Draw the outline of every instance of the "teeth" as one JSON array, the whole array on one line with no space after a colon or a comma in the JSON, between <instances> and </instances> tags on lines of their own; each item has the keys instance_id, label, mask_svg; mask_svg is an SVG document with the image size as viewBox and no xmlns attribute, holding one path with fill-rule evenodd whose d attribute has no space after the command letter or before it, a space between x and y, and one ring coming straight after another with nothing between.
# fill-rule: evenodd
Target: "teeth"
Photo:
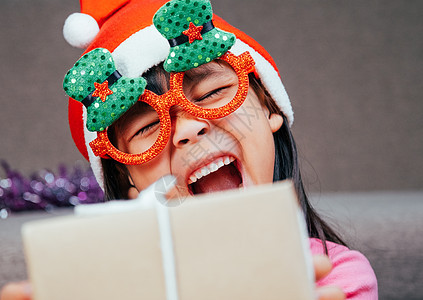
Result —
<instances>
[{"instance_id":1,"label":"teeth","mask_svg":"<svg viewBox=\"0 0 423 300\"><path fill-rule=\"evenodd\" d=\"M188 183L189 184L193 183L197 181L197 177L195 175L191 175L193 176L190 176Z\"/></svg>"},{"instance_id":2,"label":"teeth","mask_svg":"<svg viewBox=\"0 0 423 300\"><path fill-rule=\"evenodd\" d=\"M217 171L219 168L217 164L216 163L212 163L208 166L210 167L210 171L213 172Z\"/></svg>"},{"instance_id":3,"label":"teeth","mask_svg":"<svg viewBox=\"0 0 423 300\"><path fill-rule=\"evenodd\" d=\"M201 170L201 174L204 176L205 176L209 174L210 174L211 171L209 170L207 166L205 168L204 166Z\"/></svg>"},{"instance_id":4,"label":"teeth","mask_svg":"<svg viewBox=\"0 0 423 300\"><path fill-rule=\"evenodd\" d=\"M216 171L225 165L228 165L234 161L235 161L235 158L231 156L225 156L219 158L198 170L196 171L191 175L190 176L188 180L188 185L195 182L201 178L210 174L211 173Z\"/></svg>"}]
</instances>

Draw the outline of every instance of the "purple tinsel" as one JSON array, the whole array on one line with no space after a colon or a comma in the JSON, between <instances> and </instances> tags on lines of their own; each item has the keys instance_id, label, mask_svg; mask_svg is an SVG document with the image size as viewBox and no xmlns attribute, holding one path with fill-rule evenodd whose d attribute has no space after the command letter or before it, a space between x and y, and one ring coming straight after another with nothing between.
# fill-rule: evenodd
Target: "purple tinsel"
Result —
<instances>
[{"instance_id":1,"label":"purple tinsel","mask_svg":"<svg viewBox=\"0 0 423 300\"><path fill-rule=\"evenodd\" d=\"M85 169L80 166L75 166L70 170L62 164L59 168L58 175L48 170L41 170L31 175L27 178L19 172L12 170L6 162L2 160L1 164L6 174L6 178L0 178L0 219L7 217L10 212L26 211L33 210L50 210L56 207L65 207L74 206L78 204L85 204L103 202L103 192L97 182L91 169L87 168Z\"/></svg>"}]
</instances>

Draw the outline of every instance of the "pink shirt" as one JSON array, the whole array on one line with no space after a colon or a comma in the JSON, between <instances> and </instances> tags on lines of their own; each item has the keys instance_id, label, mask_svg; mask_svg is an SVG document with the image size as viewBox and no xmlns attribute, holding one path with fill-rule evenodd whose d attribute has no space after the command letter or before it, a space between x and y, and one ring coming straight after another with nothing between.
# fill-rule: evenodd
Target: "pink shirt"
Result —
<instances>
[{"instance_id":1,"label":"pink shirt","mask_svg":"<svg viewBox=\"0 0 423 300\"><path fill-rule=\"evenodd\" d=\"M357 251L351 250L344 246L331 242L327 242L328 253L333 265L333 269L329 275L316 283L318 286L335 285L341 288L346 295L346 299L360 299L371 300L378 299L377 282L375 274L370 264L363 254ZM310 238L310 247L313 255L324 254L324 249L321 240L314 238Z\"/></svg>"}]
</instances>

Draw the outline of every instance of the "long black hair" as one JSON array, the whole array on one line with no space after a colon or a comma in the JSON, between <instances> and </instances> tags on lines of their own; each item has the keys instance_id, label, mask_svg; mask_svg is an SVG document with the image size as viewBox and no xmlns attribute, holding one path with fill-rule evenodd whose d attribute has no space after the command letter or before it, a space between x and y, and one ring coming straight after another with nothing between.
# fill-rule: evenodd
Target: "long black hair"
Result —
<instances>
[{"instance_id":1,"label":"long black hair","mask_svg":"<svg viewBox=\"0 0 423 300\"><path fill-rule=\"evenodd\" d=\"M297 194L299 202L305 217L309 237L317 238L322 241L326 254L327 254L326 240L346 246L346 244L343 240L318 214L316 210L312 207L305 189L301 174L297 148L294 138L290 129L288 120L263 86L259 79L250 74L250 84L262 103L268 108L269 114L276 113L282 115L283 121L281 128L273 134L275 149L275 158L273 180L275 182L287 179L291 179L293 181Z\"/></svg>"},{"instance_id":2,"label":"long black hair","mask_svg":"<svg viewBox=\"0 0 423 300\"><path fill-rule=\"evenodd\" d=\"M305 216L309 237L317 238L322 240L325 251L327 253L326 241L334 242L342 245L346 245L339 235L325 222L321 218L311 204L306 193L301 175L298 158L297 148L286 118L281 111L262 84L261 81L252 74L250 74L250 85L264 106L269 110L269 114L277 113L283 116L283 123L280 129L273 134L275 147L275 158L273 182L289 179L293 181L301 207ZM127 199L129 189L133 186L130 181L130 175L125 165L110 159L102 159L102 163L104 179L105 196L106 200L119 199ZM167 89L163 88L169 85L169 74L159 65L151 69L143 75L147 80L148 84L146 88L158 94L163 94ZM109 128L109 138L113 144L119 131L119 123L125 120L125 115ZM127 114L136 113L136 108L127 112Z\"/></svg>"},{"instance_id":3,"label":"long black hair","mask_svg":"<svg viewBox=\"0 0 423 300\"><path fill-rule=\"evenodd\" d=\"M296 144L287 123L288 123L286 117L284 116L284 121L281 129L274 133L275 152L275 161L273 182L279 181L290 178L294 183L298 198L299 201L306 220L309 237L319 238L323 243L325 251L327 254L326 241L334 242L346 246L345 242L342 239L318 214L311 204L305 191L300 169L298 159Z\"/></svg>"}]
</instances>

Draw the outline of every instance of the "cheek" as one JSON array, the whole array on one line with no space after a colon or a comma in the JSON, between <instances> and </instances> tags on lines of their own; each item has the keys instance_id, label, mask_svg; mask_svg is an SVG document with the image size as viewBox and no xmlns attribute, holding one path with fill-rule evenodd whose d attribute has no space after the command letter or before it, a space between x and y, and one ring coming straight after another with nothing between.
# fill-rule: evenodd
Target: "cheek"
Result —
<instances>
[{"instance_id":1,"label":"cheek","mask_svg":"<svg viewBox=\"0 0 423 300\"><path fill-rule=\"evenodd\" d=\"M245 109L248 112L248 116L244 117L244 121L247 118L250 125L249 130L245 135L249 137L244 144L245 150L245 161L249 172L252 174L253 180L256 184L271 183L273 180L274 167L275 149L273 135L270 125L268 115L268 110L262 106L256 95L250 88L249 95L244 103Z\"/></svg>"},{"instance_id":2,"label":"cheek","mask_svg":"<svg viewBox=\"0 0 423 300\"><path fill-rule=\"evenodd\" d=\"M264 127L262 131L256 133L248 140L246 139L242 144L246 169L251 175L252 179L255 184L271 183L273 181L275 150L273 135L271 132L269 127Z\"/></svg>"},{"instance_id":3,"label":"cheek","mask_svg":"<svg viewBox=\"0 0 423 300\"><path fill-rule=\"evenodd\" d=\"M138 190L142 190L146 188L152 184L160 178L171 173L170 168L169 152L168 152L166 147L163 152L149 162L141 165L129 165L127 166L130 173L133 181Z\"/></svg>"},{"instance_id":4,"label":"cheek","mask_svg":"<svg viewBox=\"0 0 423 300\"><path fill-rule=\"evenodd\" d=\"M271 130L269 125L269 121L267 117L268 111L263 107L262 107L260 102L256 95L250 87L250 89L246 99L242 105L232 114L225 118L226 120L228 130L232 133L239 139L250 138L252 137L257 138L257 142L260 142L261 137L271 134Z\"/></svg>"},{"instance_id":5,"label":"cheek","mask_svg":"<svg viewBox=\"0 0 423 300\"><path fill-rule=\"evenodd\" d=\"M254 92L251 89L246 100L240 108L234 113L227 117L226 123L226 127L239 143L242 153L245 170L250 174L252 181L256 184L272 182L273 178L275 150L272 130L271 130L268 117L268 111L262 107L260 102Z\"/></svg>"}]
</instances>

